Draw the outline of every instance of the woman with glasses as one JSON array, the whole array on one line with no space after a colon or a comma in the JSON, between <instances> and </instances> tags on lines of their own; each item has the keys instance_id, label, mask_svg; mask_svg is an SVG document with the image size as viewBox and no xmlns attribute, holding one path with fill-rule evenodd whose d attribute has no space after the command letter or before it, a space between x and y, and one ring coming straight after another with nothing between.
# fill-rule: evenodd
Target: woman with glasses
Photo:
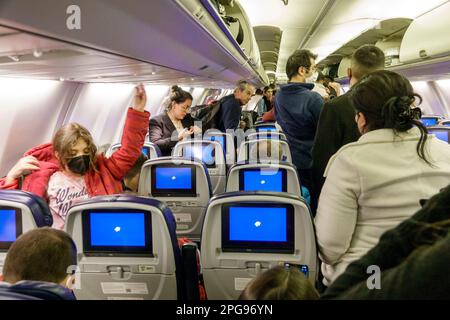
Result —
<instances>
[{"instance_id":1,"label":"woman with glasses","mask_svg":"<svg viewBox=\"0 0 450 320\"><path fill-rule=\"evenodd\" d=\"M201 129L195 126L193 118L189 114L190 108L192 104L193 98L191 94L178 87L174 87L173 92L170 97L170 103L165 112L151 119L149 126L149 133L150 141L156 144L160 149L163 156L170 156L173 148L179 140L181 141L189 137L193 134L197 134L201 132Z\"/></svg>"}]
</instances>

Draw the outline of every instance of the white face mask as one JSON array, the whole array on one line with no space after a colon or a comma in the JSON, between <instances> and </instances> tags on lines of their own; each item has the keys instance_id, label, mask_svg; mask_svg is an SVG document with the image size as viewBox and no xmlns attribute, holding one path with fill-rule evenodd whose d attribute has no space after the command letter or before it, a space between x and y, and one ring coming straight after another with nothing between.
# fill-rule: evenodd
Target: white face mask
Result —
<instances>
[{"instance_id":1,"label":"white face mask","mask_svg":"<svg viewBox=\"0 0 450 320\"><path fill-rule=\"evenodd\" d=\"M317 71L315 72L311 75L312 76L306 78L305 81L307 83L313 83L313 84L317 81L318 77L318 71Z\"/></svg>"}]
</instances>

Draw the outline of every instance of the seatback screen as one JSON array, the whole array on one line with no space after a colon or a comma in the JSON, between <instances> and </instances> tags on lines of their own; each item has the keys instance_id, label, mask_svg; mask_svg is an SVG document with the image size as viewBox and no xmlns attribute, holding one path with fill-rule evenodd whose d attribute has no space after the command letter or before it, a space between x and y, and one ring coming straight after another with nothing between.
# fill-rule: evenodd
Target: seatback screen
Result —
<instances>
[{"instance_id":1,"label":"seatback screen","mask_svg":"<svg viewBox=\"0 0 450 320\"><path fill-rule=\"evenodd\" d=\"M223 151L225 156L226 154L226 138L225 136L217 135L213 135L215 136L211 136L208 138L212 141L216 141L220 143Z\"/></svg>"},{"instance_id":2,"label":"seatback screen","mask_svg":"<svg viewBox=\"0 0 450 320\"><path fill-rule=\"evenodd\" d=\"M165 197L178 196L187 196L189 197L196 196L196 170L194 165L179 165L165 164L163 165L156 165L152 167L151 172L152 195Z\"/></svg>"},{"instance_id":3,"label":"seatback screen","mask_svg":"<svg viewBox=\"0 0 450 320\"><path fill-rule=\"evenodd\" d=\"M224 205L222 208L222 251L241 252L282 253L294 253L294 208L290 205L284 205L265 203L243 203L236 205Z\"/></svg>"},{"instance_id":4,"label":"seatback screen","mask_svg":"<svg viewBox=\"0 0 450 320\"><path fill-rule=\"evenodd\" d=\"M287 173L285 169L270 169L253 168L249 169L244 169L239 171L239 191L258 191L281 192L287 192Z\"/></svg>"},{"instance_id":5,"label":"seatback screen","mask_svg":"<svg viewBox=\"0 0 450 320\"><path fill-rule=\"evenodd\" d=\"M17 208L0 206L0 250L5 251L9 249L12 244L22 233L22 223L21 210Z\"/></svg>"},{"instance_id":6,"label":"seatback screen","mask_svg":"<svg viewBox=\"0 0 450 320\"><path fill-rule=\"evenodd\" d=\"M125 254L141 254L152 255L151 220L151 213L146 211L123 209L125 210L113 209L103 209L101 210L90 210L83 211L83 241L85 253L118 255Z\"/></svg>"},{"instance_id":7,"label":"seatback screen","mask_svg":"<svg viewBox=\"0 0 450 320\"><path fill-rule=\"evenodd\" d=\"M274 126L258 126L257 128L256 126L256 131L259 132L276 132L278 131L276 127Z\"/></svg>"},{"instance_id":8,"label":"seatback screen","mask_svg":"<svg viewBox=\"0 0 450 320\"><path fill-rule=\"evenodd\" d=\"M431 134L434 134L436 137L437 138L448 143L448 131L440 130L429 130L430 135Z\"/></svg>"},{"instance_id":9,"label":"seatback screen","mask_svg":"<svg viewBox=\"0 0 450 320\"><path fill-rule=\"evenodd\" d=\"M422 118L421 121L425 126L434 126L438 124L438 119L436 118Z\"/></svg>"},{"instance_id":10,"label":"seatback screen","mask_svg":"<svg viewBox=\"0 0 450 320\"><path fill-rule=\"evenodd\" d=\"M150 149L151 148L147 147L144 146L141 150L142 153L148 158L150 158Z\"/></svg>"},{"instance_id":11,"label":"seatback screen","mask_svg":"<svg viewBox=\"0 0 450 320\"><path fill-rule=\"evenodd\" d=\"M191 159L196 159L201 161L209 168L215 168L215 148L214 144L206 143L198 144L200 143L194 143L196 144L187 145L183 147L183 157Z\"/></svg>"}]
</instances>

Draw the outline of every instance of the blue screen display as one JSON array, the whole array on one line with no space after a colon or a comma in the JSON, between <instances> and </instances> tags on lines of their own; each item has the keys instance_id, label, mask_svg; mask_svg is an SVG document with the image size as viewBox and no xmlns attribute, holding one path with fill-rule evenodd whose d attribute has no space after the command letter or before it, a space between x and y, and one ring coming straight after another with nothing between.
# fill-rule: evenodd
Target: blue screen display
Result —
<instances>
[{"instance_id":1,"label":"blue screen display","mask_svg":"<svg viewBox=\"0 0 450 320\"><path fill-rule=\"evenodd\" d=\"M434 130L430 130L429 132L430 134L434 134L436 137L437 138L448 143L448 132L446 131Z\"/></svg>"},{"instance_id":2,"label":"blue screen display","mask_svg":"<svg viewBox=\"0 0 450 320\"><path fill-rule=\"evenodd\" d=\"M261 126L256 128L258 132L277 132L277 131L276 127L272 126Z\"/></svg>"},{"instance_id":3,"label":"blue screen display","mask_svg":"<svg viewBox=\"0 0 450 320\"><path fill-rule=\"evenodd\" d=\"M211 141L217 141L221 144L222 148L222 150L223 150L225 154L226 152L226 145L225 136L211 136L209 137Z\"/></svg>"},{"instance_id":4,"label":"blue screen display","mask_svg":"<svg viewBox=\"0 0 450 320\"><path fill-rule=\"evenodd\" d=\"M210 144L206 145L193 145L187 146L184 150L184 157L186 157L192 159L196 159L201 161L205 164L209 166L211 166L215 164L214 150L214 145Z\"/></svg>"},{"instance_id":5,"label":"blue screen display","mask_svg":"<svg viewBox=\"0 0 450 320\"><path fill-rule=\"evenodd\" d=\"M127 247L131 246L138 247L145 247L145 213L90 213L91 246Z\"/></svg>"},{"instance_id":6,"label":"blue screen display","mask_svg":"<svg viewBox=\"0 0 450 320\"><path fill-rule=\"evenodd\" d=\"M243 185L243 191L262 191L283 192L283 173L281 170L271 171L266 170L262 171L261 170L255 171L243 171L244 178Z\"/></svg>"},{"instance_id":7,"label":"blue screen display","mask_svg":"<svg viewBox=\"0 0 450 320\"><path fill-rule=\"evenodd\" d=\"M422 124L424 124L426 126L433 126L438 124L438 119L436 118L422 118L421 120Z\"/></svg>"},{"instance_id":8,"label":"blue screen display","mask_svg":"<svg viewBox=\"0 0 450 320\"><path fill-rule=\"evenodd\" d=\"M157 177L155 177L156 181L155 187L158 189L176 189L180 190L187 189L192 189L192 168L165 167L157 167L155 172Z\"/></svg>"},{"instance_id":9,"label":"blue screen display","mask_svg":"<svg viewBox=\"0 0 450 320\"><path fill-rule=\"evenodd\" d=\"M229 240L234 241L243 241L276 242L287 242L287 213L285 208L250 207L229 207Z\"/></svg>"},{"instance_id":10,"label":"blue screen display","mask_svg":"<svg viewBox=\"0 0 450 320\"><path fill-rule=\"evenodd\" d=\"M0 242L13 242L15 241L17 236L16 231L16 214L14 210L0 210Z\"/></svg>"},{"instance_id":11,"label":"blue screen display","mask_svg":"<svg viewBox=\"0 0 450 320\"><path fill-rule=\"evenodd\" d=\"M148 159L150 156L150 152L149 147L143 147L141 150L141 151Z\"/></svg>"}]
</instances>

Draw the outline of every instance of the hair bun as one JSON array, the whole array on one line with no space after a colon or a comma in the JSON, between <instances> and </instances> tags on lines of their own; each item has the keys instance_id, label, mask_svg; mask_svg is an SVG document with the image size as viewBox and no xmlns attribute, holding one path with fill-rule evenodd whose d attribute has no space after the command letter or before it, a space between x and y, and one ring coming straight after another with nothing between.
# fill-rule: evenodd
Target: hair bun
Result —
<instances>
[{"instance_id":1,"label":"hair bun","mask_svg":"<svg viewBox=\"0 0 450 320\"><path fill-rule=\"evenodd\" d=\"M392 127L401 131L405 131L401 129L408 127L416 120L417 120L420 113L420 108L413 108L412 105L414 101L414 96L404 96L400 97L396 96L398 97L393 97L388 100L383 107L382 111L382 115L386 122L392 122Z\"/></svg>"}]
</instances>

